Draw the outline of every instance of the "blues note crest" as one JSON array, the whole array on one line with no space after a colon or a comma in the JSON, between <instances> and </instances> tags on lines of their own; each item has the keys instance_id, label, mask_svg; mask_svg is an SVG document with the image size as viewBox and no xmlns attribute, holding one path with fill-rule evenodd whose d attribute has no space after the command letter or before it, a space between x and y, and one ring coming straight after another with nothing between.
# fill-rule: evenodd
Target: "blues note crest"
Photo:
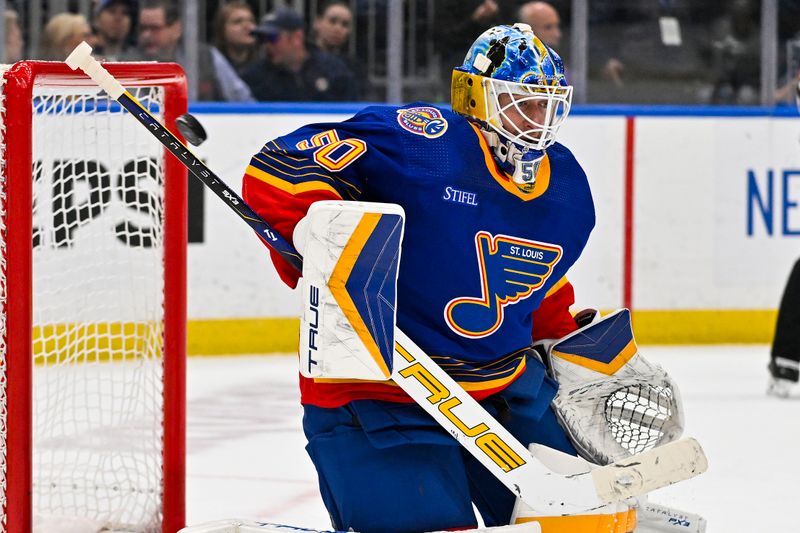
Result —
<instances>
[{"instance_id":1,"label":"blues note crest","mask_svg":"<svg viewBox=\"0 0 800 533\"><path fill-rule=\"evenodd\" d=\"M478 263L478 273L481 278L481 295L458 297L451 300L445 308L444 313L447 324L457 334L471 338L481 338L492 334L502 325L505 307L516 303L528 297L543 286L564 253L560 246L503 235L492 235L488 232L482 231L476 234L475 241Z\"/></svg>"}]
</instances>

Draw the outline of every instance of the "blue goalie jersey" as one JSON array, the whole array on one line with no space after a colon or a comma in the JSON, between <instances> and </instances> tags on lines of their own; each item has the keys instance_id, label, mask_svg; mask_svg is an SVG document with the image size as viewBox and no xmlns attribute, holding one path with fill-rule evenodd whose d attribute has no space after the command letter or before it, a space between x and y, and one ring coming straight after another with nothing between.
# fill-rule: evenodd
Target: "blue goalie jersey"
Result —
<instances>
[{"instance_id":1,"label":"blue goalie jersey","mask_svg":"<svg viewBox=\"0 0 800 533\"><path fill-rule=\"evenodd\" d=\"M503 388L525 369L525 355L537 326L535 313L547 295L555 294L566 283L565 274L581 254L596 220L587 176L570 151L558 143L551 146L539 166L532 187L521 190L496 164L483 133L463 116L430 105L418 103L403 107L377 106L366 108L345 122L309 125L267 143L252 159L243 182L244 199L282 234L290 238L294 226L313 202L327 198L394 203L403 207L407 216L397 288L397 325L468 391L479 398ZM302 377L303 403L332 407L360 398L406 401L403 392L390 383L316 381ZM296 274L273 253L280 275L292 286L296 281Z\"/></svg>"}]
</instances>

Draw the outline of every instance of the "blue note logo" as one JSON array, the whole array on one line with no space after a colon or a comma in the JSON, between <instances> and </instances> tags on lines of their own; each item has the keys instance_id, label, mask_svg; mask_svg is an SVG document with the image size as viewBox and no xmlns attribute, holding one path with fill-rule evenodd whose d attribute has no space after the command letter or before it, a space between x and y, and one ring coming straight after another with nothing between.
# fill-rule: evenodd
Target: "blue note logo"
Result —
<instances>
[{"instance_id":1,"label":"blue note logo","mask_svg":"<svg viewBox=\"0 0 800 533\"><path fill-rule=\"evenodd\" d=\"M402 109L397 110L397 116L398 124L404 129L412 133L431 139L439 137L446 132L448 125L447 120L443 118L441 113L438 109L431 107L412 107L414 108Z\"/></svg>"},{"instance_id":2,"label":"blue note logo","mask_svg":"<svg viewBox=\"0 0 800 533\"><path fill-rule=\"evenodd\" d=\"M481 338L492 334L502 325L505 306L513 304L528 297L535 291L542 287L552 273L555 266L562 257L563 249L559 246L502 235L493 236L487 232L481 231L476 234L475 241L482 287L480 297L459 297L450 301L445 308L444 315L448 326L459 335L470 338Z\"/></svg>"}]
</instances>

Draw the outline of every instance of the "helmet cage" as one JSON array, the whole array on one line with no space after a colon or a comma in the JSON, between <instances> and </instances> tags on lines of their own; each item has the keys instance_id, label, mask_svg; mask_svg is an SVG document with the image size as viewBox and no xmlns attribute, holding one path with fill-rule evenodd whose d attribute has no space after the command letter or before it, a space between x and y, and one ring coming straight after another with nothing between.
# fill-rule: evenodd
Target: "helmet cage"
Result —
<instances>
[{"instance_id":1,"label":"helmet cage","mask_svg":"<svg viewBox=\"0 0 800 533\"><path fill-rule=\"evenodd\" d=\"M544 150L555 142L556 134L571 110L572 86L531 84L521 83L483 77L481 81L485 97L485 122L500 135L506 139L529 149Z\"/></svg>"}]
</instances>

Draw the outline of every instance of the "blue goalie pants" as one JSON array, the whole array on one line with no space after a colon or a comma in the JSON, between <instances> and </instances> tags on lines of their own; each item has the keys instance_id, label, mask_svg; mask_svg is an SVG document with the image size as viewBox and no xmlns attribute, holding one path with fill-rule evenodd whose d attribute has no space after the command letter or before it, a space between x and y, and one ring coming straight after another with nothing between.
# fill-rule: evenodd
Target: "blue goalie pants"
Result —
<instances>
[{"instance_id":1,"label":"blue goalie pants","mask_svg":"<svg viewBox=\"0 0 800 533\"><path fill-rule=\"evenodd\" d=\"M509 523L516 497L466 451L419 406L368 400L357 400L333 409L305 405L304 428L308 441L307 450L317 470L322 498L336 530L363 533L418 533L434 531L477 528L472 502L477 507L486 526L504 525ZM506 389L482 401L481 405L524 444L535 442L576 455L575 450L558 422L550 404L558 386L545 375L542 365L537 359L529 358L526 371Z\"/></svg>"}]
</instances>

